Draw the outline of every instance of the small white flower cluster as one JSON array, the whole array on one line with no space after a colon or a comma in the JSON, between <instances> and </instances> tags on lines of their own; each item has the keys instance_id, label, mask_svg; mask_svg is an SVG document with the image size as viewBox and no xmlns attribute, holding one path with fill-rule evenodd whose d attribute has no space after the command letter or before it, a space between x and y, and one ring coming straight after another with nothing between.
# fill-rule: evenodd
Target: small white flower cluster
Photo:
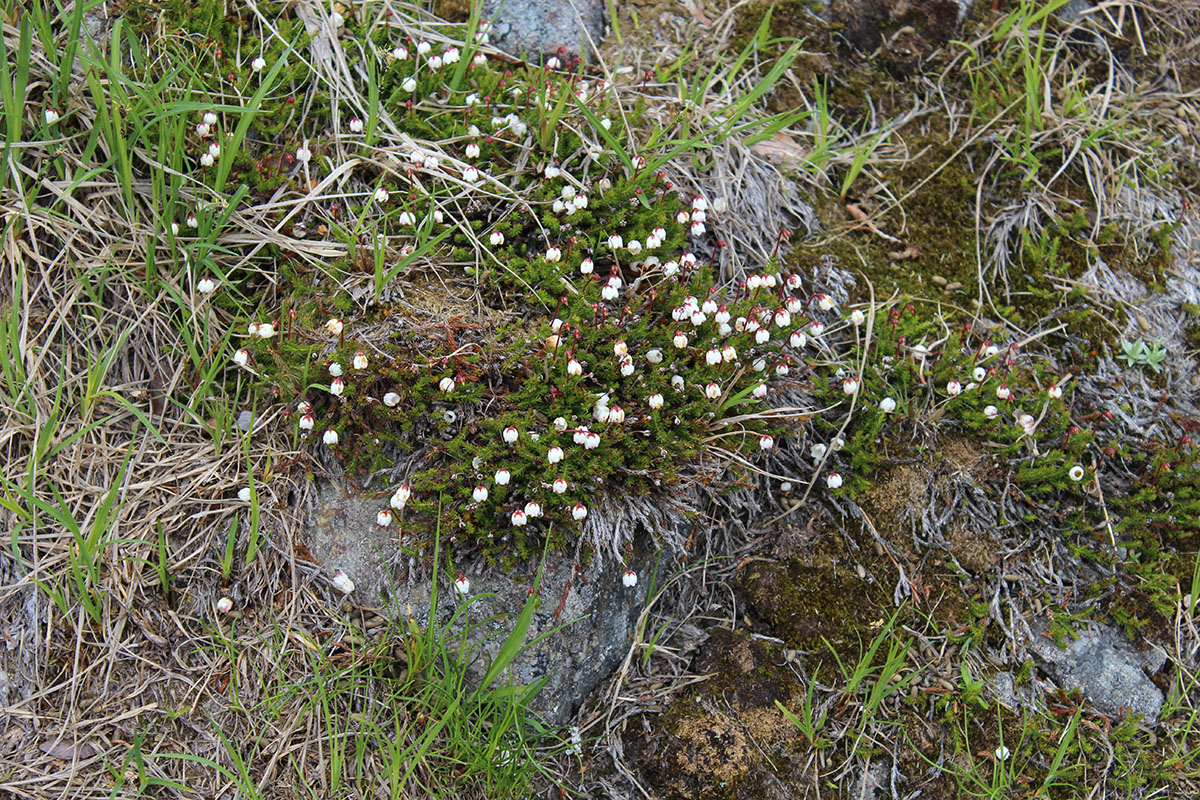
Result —
<instances>
[{"instance_id":1,"label":"small white flower cluster","mask_svg":"<svg viewBox=\"0 0 1200 800\"><path fill-rule=\"evenodd\" d=\"M835 437L828 445L821 443L816 443L811 446L809 452L811 458L815 465L821 464L826 458L827 454L837 452L843 449L846 441L840 437ZM825 477L826 486L831 490L840 488L844 482L843 476L838 472L834 471L828 473Z\"/></svg>"},{"instance_id":2,"label":"small white flower cluster","mask_svg":"<svg viewBox=\"0 0 1200 800\"><path fill-rule=\"evenodd\" d=\"M496 439L481 447L473 471L456 470L470 482L460 487L473 505L522 529L541 518L559 516L584 525L595 477L580 478L577 465L602 463L620 448L669 442L672 428L687 432L700 406L708 416L745 402L766 399L774 378L785 376L805 361L804 349L817 346L836 304L825 294L804 297L799 276L775 274L773 266L750 275L730 293L710 290L707 276L717 257L680 250L679 242L708 235L707 223L728 209L724 199L674 195L663 174L645 175L655 158L650 152L630 158L631 173L645 179L631 205L671 202L653 222L642 226L618 220L602 235L530 243L522 228L507 221L481 229L478 236L493 249L511 246L542 273L558 273L580 291L562 301L571 306L546 334L531 341L531 354L544 354L551 398L569 389L572 397L541 419L545 429L531 430L524 419L498 428L466 406L469 368L423 378L420 391L388 387L381 375L395 374L380 345L346 346L343 321L329 318L324 331L337 339L337 353L328 359L327 415L321 418L306 399L297 407L299 436L307 438L322 430L321 441L348 457L360 448L341 446L356 434L357 412L395 420L406 397L435 403L434 422L472 421L455 434L489 430L512 451L497 455ZM440 145L411 146L385 186L375 183L366 191L364 210L387 215L411 239L425 212L441 223L441 210L417 210L413 198L435 194L428 182L442 182L464 196L503 173L505 153L515 145L526 147L535 114L558 107L554 84L588 103L605 97L611 86L543 72L545 93L515 80L507 90L478 81L460 94L449 95L436 72L462 58L458 49L407 38L392 49L389 81L411 95L410 114L418 102L443 108L447 96L467 125L467 136L448 138ZM584 159L584 170L560 166L552 157L538 165L549 210L563 221L564 229L610 204L616 176L601 168L596 179L582 178L601 161ZM381 529L413 522L409 503L430 503L420 473L398 486L374 520ZM332 159L338 148L299 137L295 157L307 173ZM748 426L739 431L741 447L763 454L780 447L775 435ZM242 348L233 358L240 367L277 362L281 348L260 343L258 349ZM361 137L375 119L361 108L336 119L345 137ZM647 337L622 337L629 309L635 318L663 320ZM587 337L587 350L579 343L580 311L595 311L598 334ZM851 396L862 386L858 375L845 375L842 388ZM251 335L270 340L278 323L261 323ZM597 123L610 139L621 132L605 117ZM201 296L217 289L215 279L195 287ZM849 312L851 325L865 324L862 310ZM297 338L286 323L281 336L291 342ZM622 580L636 584L631 571Z\"/></svg>"},{"instance_id":3,"label":"small white flower cluster","mask_svg":"<svg viewBox=\"0 0 1200 800\"><path fill-rule=\"evenodd\" d=\"M524 138L528 131L528 124L514 112L503 116L493 116L490 121L495 135L499 136L507 132L512 134L514 139L518 141Z\"/></svg>"},{"instance_id":4,"label":"small white flower cluster","mask_svg":"<svg viewBox=\"0 0 1200 800\"><path fill-rule=\"evenodd\" d=\"M509 515L509 521L514 527L521 528L533 520L546 515L540 502L530 499L522 505L519 501ZM407 481L400 484L391 497L390 508L400 511L406 507L414 492L413 486ZM600 435L583 428L574 432L574 441L586 450L596 449L600 441ZM512 473L507 467L501 466L494 472L493 483L511 495L514 490L509 488L512 481ZM545 465L552 466L561 463L567 457L564 448L552 444L545 452ZM575 522L582 523L588 515L588 507L579 501L566 505L565 510ZM484 483L478 483L470 494L475 505L485 503L492 495L492 490ZM521 437L517 427L510 425L501 430L501 439L505 444L516 447ZM549 486L555 494L561 495L568 491L569 485L565 478L559 476ZM393 513L389 508L377 513L376 523L381 527L387 527L393 521ZM561 418L555 421L554 427L557 433L567 432L565 419ZM540 439L540 434L531 432L528 437L532 442Z\"/></svg>"},{"instance_id":5,"label":"small white flower cluster","mask_svg":"<svg viewBox=\"0 0 1200 800\"><path fill-rule=\"evenodd\" d=\"M519 506L510 513L510 522L515 527L523 527L531 520L544 516L544 511L540 503L531 499L523 507ZM573 441L587 449L593 449L599 444L600 436L582 429L573 432ZM545 450L544 462L549 468L563 462L566 457L566 451L558 445L552 445ZM583 503L578 501L566 508L574 521L582 523L588 515L588 509ZM502 440L509 445L515 447L520 440L520 432L516 426L511 425L504 428L501 434ZM497 485L507 487L511 481L511 473L505 466L496 471L494 480ZM569 485L566 479L560 476L555 478L550 487L554 494L562 495L568 491ZM477 503L485 501L490 494L486 486L481 484L476 486L472 496ZM555 420L553 427L556 433L567 433L567 421L561 417ZM528 437L531 442L538 442L542 436L538 433L530 432ZM595 444L589 444L590 436L595 438Z\"/></svg>"},{"instance_id":6,"label":"small white flower cluster","mask_svg":"<svg viewBox=\"0 0 1200 800\"><path fill-rule=\"evenodd\" d=\"M204 148L198 158L200 165L207 168L213 166L222 151L215 131L218 121L216 113L208 111L203 113L201 121L195 127L195 131ZM215 136L214 140L204 144L210 135Z\"/></svg>"},{"instance_id":7,"label":"small white flower cluster","mask_svg":"<svg viewBox=\"0 0 1200 800\"><path fill-rule=\"evenodd\" d=\"M552 211L557 215L569 216L588 207L590 202L589 197L585 192L578 191L574 185L568 183L561 188L558 196L552 202ZM545 173L548 178L559 175L558 167L547 167Z\"/></svg>"},{"instance_id":8,"label":"small white flower cluster","mask_svg":"<svg viewBox=\"0 0 1200 800\"><path fill-rule=\"evenodd\" d=\"M950 378L940 387L931 384L930 389L946 403L960 397L970 397L972 392L984 392L984 398L994 394L996 402L983 405L982 414L986 420L999 420L1006 415L1006 407L1019 438L1034 437L1047 414L1049 403L1063 400L1071 376L1055 377L1039 391L1024 392L1009 385L1008 381L1015 366L1015 346L1003 348L988 341L972 354L972 367L960 378ZM912 365L920 373L928 369L936 357L937 343L930 345L920 342L910 346ZM1073 482L1082 482L1088 473L1082 465L1069 463L1064 466L1066 477ZM878 399L878 410L884 414L894 413L899 405L895 397L889 395ZM846 394L852 394L860 384L857 376L843 374L845 370L838 370ZM822 461L828 448L819 444L812 447L814 461ZM1038 417L1021 408L1022 400L1043 408ZM842 485L842 476L832 472L826 479L829 486L836 488ZM850 323L856 326L865 321L865 312L860 320L851 315ZM889 369L893 359L885 355L883 371Z\"/></svg>"},{"instance_id":9,"label":"small white flower cluster","mask_svg":"<svg viewBox=\"0 0 1200 800\"><path fill-rule=\"evenodd\" d=\"M984 365L1001 354L1001 347L988 343L976 356L978 363L971 369L970 379L964 382L952 377L943 386L944 395L949 400L979 389L998 376L997 368ZM1017 408L1014 412L1014 423L1027 435L1032 435L1036 430L1038 422L1030 415ZM992 390L997 400L1009 404L1016 403L1016 394L1002 377ZM911 347L912 356L918 366L923 369L933 354L929 346L919 343ZM1057 400L1062 398L1066 381L1060 378L1045 388L1047 399ZM878 401L878 409L888 415L897 409L897 402L894 397L886 396ZM987 419L998 419L1001 410L994 404L984 406L983 413ZM847 394L852 394L851 388L857 389L857 378L850 378L844 384Z\"/></svg>"},{"instance_id":10,"label":"small white flower cluster","mask_svg":"<svg viewBox=\"0 0 1200 800\"><path fill-rule=\"evenodd\" d=\"M248 326L248 336L252 339L270 340L276 336L277 331L274 323L270 322L259 323L251 322ZM237 350L232 357L232 363L239 368L249 369L251 357L250 351L244 347ZM202 290L200 286L196 287ZM215 289L215 285L211 288Z\"/></svg>"},{"instance_id":11,"label":"small white flower cluster","mask_svg":"<svg viewBox=\"0 0 1200 800\"><path fill-rule=\"evenodd\" d=\"M417 57L413 64L413 72L405 76L401 81L401 90L412 95L418 88L418 70L423 62L432 72L437 73L445 67L457 63L461 57L459 47L452 45L447 47L439 53L433 53L433 45L427 41L421 40L416 43L414 47ZM405 62L410 60L411 54L407 46L402 43L395 46L389 55L392 62ZM473 61L477 66L486 63L486 57L478 53Z\"/></svg>"}]
</instances>

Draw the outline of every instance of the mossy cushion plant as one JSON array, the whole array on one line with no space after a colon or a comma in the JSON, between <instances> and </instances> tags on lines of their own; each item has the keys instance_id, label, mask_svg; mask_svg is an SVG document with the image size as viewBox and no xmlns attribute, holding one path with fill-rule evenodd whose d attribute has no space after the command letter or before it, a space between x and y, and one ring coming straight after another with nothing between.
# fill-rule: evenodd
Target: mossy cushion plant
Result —
<instances>
[{"instance_id":1,"label":"mossy cushion plant","mask_svg":"<svg viewBox=\"0 0 1200 800\"><path fill-rule=\"evenodd\" d=\"M1003 334L965 325L950 329L940 317L922 315L914 305L896 305L880 310L867 353L862 352L867 340L862 334L863 312L853 311L848 320L860 333L847 361L817 386L822 405L835 406L844 395L858 394L859 402L852 419L843 427L844 416L835 413L814 417L814 425L821 439L810 452L815 462L829 464L830 487L852 495L869 488L871 478L895 456L880 445L912 439L893 435L898 423L937 423L944 434L957 430L988 443L989 449L1012 465L1014 483L1035 495L1059 491L1075 493L1092 472L1084 463L1095 435L1072 423L1069 401L1074 384L1072 373L1056 374L1039 357L1024 353L1017 343L1001 341ZM823 443L826 438L834 440L833 449Z\"/></svg>"},{"instance_id":2,"label":"mossy cushion plant","mask_svg":"<svg viewBox=\"0 0 1200 800\"><path fill-rule=\"evenodd\" d=\"M861 309L842 320L829 296L801 294L801 280L773 260L734 286L716 286L713 266L720 241L706 240L708 215L723 213L719 200L683 195L665 179L656 151L634 152L620 123L623 108L614 86L585 78L576 61L557 71L490 60L466 43L433 44L377 25L369 31L374 50L357 54L399 136L384 158L369 158L378 119L363 121L352 108L334 114L342 126L307 129L291 179L316 183L337 169L333 154L359 152L364 160L354 173L360 189L323 213L330 235L375 255L374 281L360 276L362 259L352 256L323 276L301 264L287 264L281 315L236 345L235 364L250 369L287 409L299 441L330 448L350 474L397 477L381 497L380 525L400 525L408 542L427 545L437 526L491 554L526 555L547 534L555 546L589 529L600 495L669 494L705 464L760 461L781 433L780 417L763 413L771 379L817 364L811 345L832 324L864 343ZM833 430L814 450L828 489L855 492L877 467L870 444L890 413L924 410L953 415L1005 445L1010 456L1028 444L1036 455L1023 466L1019 483L1043 489L1068 488L1086 475L1078 461L1086 444L1075 436L1041 454L1033 443L1067 429L1057 378L1018 370L1013 352L963 330L925 345L934 323L895 308L875 339L862 375L825 345L816 387L829 389L829 406L858 404L844 454ZM389 296L423 274L418 265L454 265L462 277L434 276L443 292L473 298L485 316L453 315L424 327ZM1044 408L1015 408L1025 380ZM836 411L817 421L818 428L840 425Z\"/></svg>"},{"instance_id":3,"label":"mossy cushion plant","mask_svg":"<svg viewBox=\"0 0 1200 800\"><path fill-rule=\"evenodd\" d=\"M601 495L668 493L703 464L761 460L780 434L780 418L762 414L771 383L803 362L810 337L820 332L833 305L800 294L800 280L772 261L731 287L714 284L716 242L704 240L709 214L723 213L722 203L679 193L649 161L655 154L628 155L606 113L620 111L612 87L570 71L514 67L471 54L465 45L439 45L404 39L380 45L384 106L411 139L380 175L363 174L364 188L346 201L330 231L349 231L352 248L373 233L379 265L370 289L350 258L326 277L300 264L289 264L278 316L250 320L232 345L233 366L252 371L258 384L282 404L299 443L331 449L352 476L401 473L380 496L379 524L402 527L406 543L428 544L438 524L461 544L472 542L489 555L526 555L548 535L556 545L587 531ZM422 275L418 258L463 270L458 278L439 273L440 292L482 299L486 314L448 315L428 326L388 298ZM362 121L348 114L345 129L312 131L299 158L312 182L336 166L314 156L362 141ZM452 66L466 56L472 60L460 89L450 89ZM352 302L357 287L380 301L368 304Z\"/></svg>"},{"instance_id":4,"label":"mossy cushion plant","mask_svg":"<svg viewBox=\"0 0 1200 800\"><path fill-rule=\"evenodd\" d=\"M1089 475L1082 462L1088 439L1069 433L1060 377L1017 364L1016 352L970 330L937 332L938 321L896 307L868 338L861 308L843 318L830 297L802 292L800 278L774 259L734 285L717 286L713 266L720 243L707 234L708 215L725 213L719 199L682 195L661 170L669 144L637 152L616 87L585 75L578 62L538 69L478 53L486 25L468 42L443 41L345 17L334 26L368 46L345 49L379 107L335 107L298 125L277 190L303 198L333 176L345 189L333 204L308 200L287 230L301 238L311 230L346 243L350 257L322 268L283 259L278 315L246 319L248 336L233 343L235 365L253 371L258 386L285 407L299 444L329 448L350 476L383 478L378 524L401 528L403 543L427 545L438 528L492 556L525 556L548 536L555 547L599 529L596 512L601 496L668 495L730 463L759 464L783 432L781 417L767 411L770 382L799 368L813 377L819 405L833 409L814 421L820 440L812 447L827 489L854 494L865 486L881 463L874 444L889 418L919 415L957 420L1020 460L1016 480L1030 491L1069 490ZM462 313L413 314L403 297L416 283L446 297ZM870 352L842 359L834 346L812 340L850 335ZM329 99L318 89L311 104L327 108ZM271 51L256 69L288 55ZM202 159L208 138L195 142Z\"/></svg>"},{"instance_id":5,"label":"mossy cushion plant","mask_svg":"<svg viewBox=\"0 0 1200 800\"><path fill-rule=\"evenodd\" d=\"M697 464L708 448L719 447L747 459L772 448L779 430L751 410L765 399L771 377L785 375L802 356L810 326L809 303L789 294L799 281L767 272L751 276L729 294L713 287L711 267L687 252L668 260L629 257L634 239L617 248L615 238L593 254L575 256L567 288L548 313L535 306L529 320L508 322L482 334L465 331L453 349L446 340L436 353L424 349L431 341L396 326L380 337L379 309L353 320L323 319L310 310L277 330L273 323L259 323L233 358L279 389L280 399L294 405L297 437L329 445L353 473L389 469L396 453L424 447L424 465L396 487L381 525L400 520L419 539L431 533L440 507L443 527L493 553L511 541L525 553L530 530L542 535L553 520L558 534L584 526L598 493L667 491L684 466ZM562 256L536 258L547 269Z\"/></svg>"}]
</instances>

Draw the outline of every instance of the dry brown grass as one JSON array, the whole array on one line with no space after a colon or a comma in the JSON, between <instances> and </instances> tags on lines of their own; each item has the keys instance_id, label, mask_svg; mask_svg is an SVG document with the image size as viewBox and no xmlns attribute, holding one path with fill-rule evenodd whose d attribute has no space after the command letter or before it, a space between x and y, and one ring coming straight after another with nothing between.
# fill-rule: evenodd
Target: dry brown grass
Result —
<instances>
[{"instance_id":1,"label":"dry brown grass","mask_svg":"<svg viewBox=\"0 0 1200 800\"><path fill-rule=\"evenodd\" d=\"M303 476L277 466L298 456L287 437L262 420L249 443L249 465L231 430L219 434L227 443L218 453L212 427L224 425L190 403L198 376L181 353L184 347L165 288L150 296L138 271L145 255L136 249L145 232L130 228L112 185L96 184L76 196L86 215L63 218L26 207L10 188L0 200L0 213L8 220L3 239L4 286L0 306L19 308L10 358L19 361L26 383L10 387L4 410L3 477L28 497L66 510L86 529L107 492L117 486L115 511L98 565L100 582L90 586L103 618L99 625L79 610L65 616L37 586L65 586L78 549L67 530L44 519L17 527L17 514L4 512L9 544L2 556L6 577L0 612L9 623L3 699L4 741L1 791L24 797L105 797L114 784L108 765L120 765L135 735L146 734L142 752L181 751L226 762L204 719L229 716L228 672L239 667L224 656L216 600L231 595L243 616L300 630L325 628L324 592L310 584L314 568L298 562L289 543L298 530L297 502L307 490ZM269 545L223 587L218 559L234 519L241 519L239 553L248 544L247 506L235 498L250 468L259 477L263 535ZM150 774L170 775L205 797L224 793L215 773L181 762L155 761ZM226 330L233 321L202 301L193 310L215 330ZM170 592L166 593L154 568L163 535ZM273 653L247 651L262 664L287 657L297 646L290 644ZM250 220L237 226L246 237L263 238ZM27 196L54 191L42 181L29 186ZM108 273L102 290L87 289L101 271ZM111 351L111 367L97 375L97 363ZM141 423L131 408L139 410L154 428ZM235 737L242 725L224 728Z\"/></svg>"},{"instance_id":2,"label":"dry brown grass","mask_svg":"<svg viewBox=\"0 0 1200 800\"><path fill-rule=\"evenodd\" d=\"M203 331L225 332L236 321L194 292L194 277L187 268L148 292L144 269L154 210L149 179L134 179L135 210L124 207L119 184L103 173L68 194L67 182L29 167L56 154L73 173L87 169L80 138L61 142L27 142L0 197L0 215L5 221L0 248L0 305L11 325L4 354L22 380L2 389L0 449L9 506L2 513L8 537L0 562L5 577L0 603L7 639L0 683L0 795L31 798L129 796L138 779L126 754L139 741L148 777L179 782L166 796L226 797L230 782L213 769L152 754L185 753L234 767L215 731L239 741L261 729L247 714L264 698L311 673L310 647L336 624L326 578L294 548L308 482L296 465L307 461L269 416L258 418L244 452L230 416L211 415L239 395L236 376L219 377L216 397L206 397L181 335L181 310L171 296L184 297L191 317L185 332L200 339L205 364L227 359L221 339L203 340ZM305 200L342 189L331 179L306 198L277 197L270 203L237 211L219 243L233 252L215 256L223 270L271 270L263 248L279 243L315 263L338 257L346 248L331 243L288 241L280 231ZM97 563L98 582L88 584L102 621L85 614L69 571L81 552L69 533L34 505L59 507L87 532L111 489L117 501ZM279 715L279 737L262 742L263 762L252 777L261 787L292 784L290 756L319 770L320 755L294 734L314 724L302 701L294 698ZM248 505L236 499L250 472L258 479L262 549L250 564L244 560L250 532ZM226 586L219 561L233 523L240 522L233 575ZM53 79L37 43L30 95ZM65 614L40 587L72 587ZM204 186L185 189L185 204L212 200ZM18 32L7 19L2 32L10 52L17 50ZM234 599L235 616L218 615L215 602L224 595ZM156 568L161 536L169 585L162 586ZM169 265L174 254L161 240L153 256ZM90 125L88 104L72 108ZM41 107L27 107L32 130ZM118 790L114 771L132 783Z\"/></svg>"}]
</instances>

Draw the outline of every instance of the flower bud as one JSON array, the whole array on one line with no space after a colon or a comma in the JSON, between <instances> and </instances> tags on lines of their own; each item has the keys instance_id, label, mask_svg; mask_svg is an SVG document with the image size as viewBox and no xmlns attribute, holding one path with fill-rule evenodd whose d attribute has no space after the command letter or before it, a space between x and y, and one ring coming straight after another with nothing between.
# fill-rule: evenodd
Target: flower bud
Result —
<instances>
[{"instance_id":1,"label":"flower bud","mask_svg":"<svg viewBox=\"0 0 1200 800\"><path fill-rule=\"evenodd\" d=\"M332 581L335 587L345 595L352 593L355 589L355 583L346 575L344 571L339 570L335 574Z\"/></svg>"},{"instance_id":2,"label":"flower bud","mask_svg":"<svg viewBox=\"0 0 1200 800\"><path fill-rule=\"evenodd\" d=\"M412 492L411 485L407 482L403 482L395 491L390 500L391 507L397 510L401 510L405 508L407 503L411 496Z\"/></svg>"}]
</instances>

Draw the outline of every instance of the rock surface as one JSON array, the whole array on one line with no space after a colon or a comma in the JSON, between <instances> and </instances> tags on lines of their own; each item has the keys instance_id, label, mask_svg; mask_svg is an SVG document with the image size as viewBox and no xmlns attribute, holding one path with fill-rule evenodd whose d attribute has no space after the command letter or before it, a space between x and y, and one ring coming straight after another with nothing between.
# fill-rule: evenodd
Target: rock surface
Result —
<instances>
[{"instance_id":1,"label":"rock surface","mask_svg":"<svg viewBox=\"0 0 1200 800\"><path fill-rule=\"evenodd\" d=\"M603 38L605 23L605 6L603 0L484 0L484 14L492 24L490 34L492 43L509 53L535 61L541 56L555 55L561 47L569 55L582 55L593 52L593 48Z\"/></svg>"},{"instance_id":2,"label":"rock surface","mask_svg":"<svg viewBox=\"0 0 1200 800\"><path fill-rule=\"evenodd\" d=\"M1065 690L1081 689L1087 701L1104 714L1119 717L1131 712L1141 715L1146 724L1156 725L1164 701L1162 693L1146 674L1159 672L1166 660L1166 654L1156 647L1144 653L1137 650L1120 631L1106 626L1091 624L1063 649L1058 648L1051 638L1039 635L1028 648L1042 664L1046 672Z\"/></svg>"},{"instance_id":3,"label":"rock surface","mask_svg":"<svg viewBox=\"0 0 1200 800\"><path fill-rule=\"evenodd\" d=\"M624 661L656 564L661 575L669 563L664 555L638 550L628 564L640 577L635 587L624 587L621 570L594 562L578 566L571 551L547 556L539 603L526 639L528 643L558 628L566 628L519 655L512 668L513 679L524 686L544 678L547 683L532 705L551 724L564 724L584 700ZM387 500L362 496L328 483L318 487L308 513L307 546L329 576L341 569L354 581L355 589L349 600L402 617L410 612L422 626L428 622L431 584L422 571L404 557L396 558L399 526L379 527L374 519ZM478 679L500 649L524 605L537 572L538 563L523 564L510 572L481 562L463 568L470 582L470 621L475 627L468 639L478 643L481 656L471 671ZM446 625L463 599L458 595L443 564L436 623Z\"/></svg>"}]
</instances>

